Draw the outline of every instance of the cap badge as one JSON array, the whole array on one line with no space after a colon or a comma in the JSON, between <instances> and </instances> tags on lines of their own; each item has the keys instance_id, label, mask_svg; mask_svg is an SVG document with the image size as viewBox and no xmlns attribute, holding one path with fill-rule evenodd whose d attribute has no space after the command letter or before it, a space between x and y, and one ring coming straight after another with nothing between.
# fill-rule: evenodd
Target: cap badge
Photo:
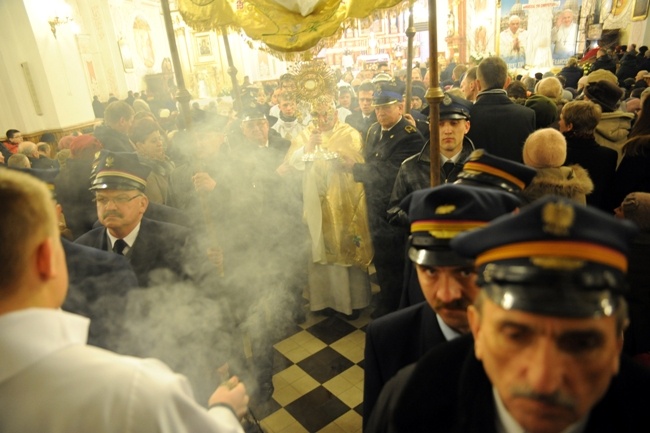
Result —
<instances>
[{"instance_id":1,"label":"cap badge","mask_svg":"<svg viewBox=\"0 0 650 433\"><path fill-rule=\"evenodd\" d=\"M544 224L543 227L544 232L557 236L567 236L574 222L575 212L569 204L549 202L542 208L542 220Z\"/></svg>"},{"instance_id":2,"label":"cap badge","mask_svg":"<svg viewBox=\"0 0 650 433\"><path fill-rule=\"evenodd\" d=\"M446 93L442 101L442 103L445 105L451 105L453 101L452 101L451 97L447 94Z\"/></svg>"},{"instance_id":3,"label":"cap badge","mask_svg":"<svg viewBox=\"0 0 650 433\"><path fill-rule=\"evenodd\" d=\"M449 205L442 205L438 206L435 210L435 214L440 215L449 214L453 212L456 208L456 206L452 204L447 204Z\"/></svg>"},{"instance_id":4,"label":"cap badge","mask_svg":"<svg viewBox=\"0 0 650 433\"><path fill-rule=\"evenodd\" d=\"M105 167L108 168L109 168L113 167L114 163L114 158L112 156L108 156L106 159Z\"/></svg>"}]
</instances>

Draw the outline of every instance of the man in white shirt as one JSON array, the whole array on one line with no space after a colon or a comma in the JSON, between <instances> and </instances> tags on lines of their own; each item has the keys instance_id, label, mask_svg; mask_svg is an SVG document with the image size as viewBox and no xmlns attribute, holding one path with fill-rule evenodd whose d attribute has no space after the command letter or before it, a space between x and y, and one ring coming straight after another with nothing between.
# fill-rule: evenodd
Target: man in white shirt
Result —
<instances>
[{"instance_id":1,"label":"man in white shirt","mask_svg":"<svg viewBox=\"0 0 650 433\"><path fill-rule=\"evenodd\" d=\"M528 34L526 30L520 28L520 17L516 15L509 16L508 28L500 33L500 55L506 62L510 68L520 68L524 66L526 62L526 54L525 49L527 42Z\"/></svg>"},{"instance_id":2,"label":"man in white shirt","mask_svg":"<svg viewBox=\"0 0 650 433\"><path fill-rule=\"evenodd\" d=\"M211 408L207 411L194 401L188 381L157 360L128 357L86 345L88 319L59 310L67 293L68 279L65 255L61 244L54 204L44 184L26 174L3 170L0 174L0 200L6 207L0 215L0 238L3 244L0 254L0 271L4 277L0 281L0 373L0 421L3 433L24 432L46 432L54 433L91 431L96 432L244 432L238 420L247 410L248 397L244 386L235 376L214 392L208 401Z\"/></svg>"}]
</instances>

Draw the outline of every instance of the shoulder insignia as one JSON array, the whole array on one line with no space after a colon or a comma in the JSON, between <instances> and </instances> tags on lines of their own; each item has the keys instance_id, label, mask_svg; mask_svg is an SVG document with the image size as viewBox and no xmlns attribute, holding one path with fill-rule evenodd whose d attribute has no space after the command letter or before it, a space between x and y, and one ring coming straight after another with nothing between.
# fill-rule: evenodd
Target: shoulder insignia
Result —
<instances>
[{"instance_id":1,"label":"shoulder insignia","mask_svg":"<svg viewBox=\"0 0 650 433\"><path fill-rule=\"evenodd\" d=\"M413 133L417 131L417 130L414 126L410 125L408 125L405 127L405 131L408 133Z\"/></svg>"}]
</instances>

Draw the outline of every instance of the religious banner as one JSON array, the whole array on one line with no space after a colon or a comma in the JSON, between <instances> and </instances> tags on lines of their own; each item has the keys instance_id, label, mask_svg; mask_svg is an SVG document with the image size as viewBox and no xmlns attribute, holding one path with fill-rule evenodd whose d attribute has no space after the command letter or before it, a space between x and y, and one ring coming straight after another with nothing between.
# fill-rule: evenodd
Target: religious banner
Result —
<instances>
[{"instance_id":1,"label":"religious banner","mask_svg":"<svg viewBox=\"0 0 650 433\"><path fill-rule=\"evenodd\" d=\"M578 17L581 3L574 0L555 1L551 0L529 0L523 3L518 0L503 0L501 14L499 38L499 54L506 62L510 69L526 68L531 69L548 69L552 67L565 65L570 57L581 51L577 46L578 34Z\"/></svg>"}]
</instances>

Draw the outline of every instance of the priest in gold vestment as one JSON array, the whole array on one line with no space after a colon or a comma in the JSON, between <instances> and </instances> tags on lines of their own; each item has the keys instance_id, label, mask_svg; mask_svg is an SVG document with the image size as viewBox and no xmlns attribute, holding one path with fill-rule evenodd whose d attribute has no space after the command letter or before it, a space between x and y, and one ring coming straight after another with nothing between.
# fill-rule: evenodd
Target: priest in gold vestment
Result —
<instances>
[{"instance_id":1,"label":"priest in gold vestment","mask_svg":"<svg viewBox=\"0 0 650 433\"><path fill-rule=\"evenodd\" d=\"M311 240L311 254L309 266L309 282L306 295L310 302L311 312L332 309L352 319L358 317L359 311L369 305L371 296L367 270L373 255L368 225L366 203L363 185L354 181L352 174L342 171L337 156L347 156L362 164L362 140L359 132L349 125L338 120L336 107L332 97L324 96L318 98L312 105L312 125L295 138L287 155L287 161L293 167L303 172L304 219L308 227Z\"/></svg>"}]
</instances>

